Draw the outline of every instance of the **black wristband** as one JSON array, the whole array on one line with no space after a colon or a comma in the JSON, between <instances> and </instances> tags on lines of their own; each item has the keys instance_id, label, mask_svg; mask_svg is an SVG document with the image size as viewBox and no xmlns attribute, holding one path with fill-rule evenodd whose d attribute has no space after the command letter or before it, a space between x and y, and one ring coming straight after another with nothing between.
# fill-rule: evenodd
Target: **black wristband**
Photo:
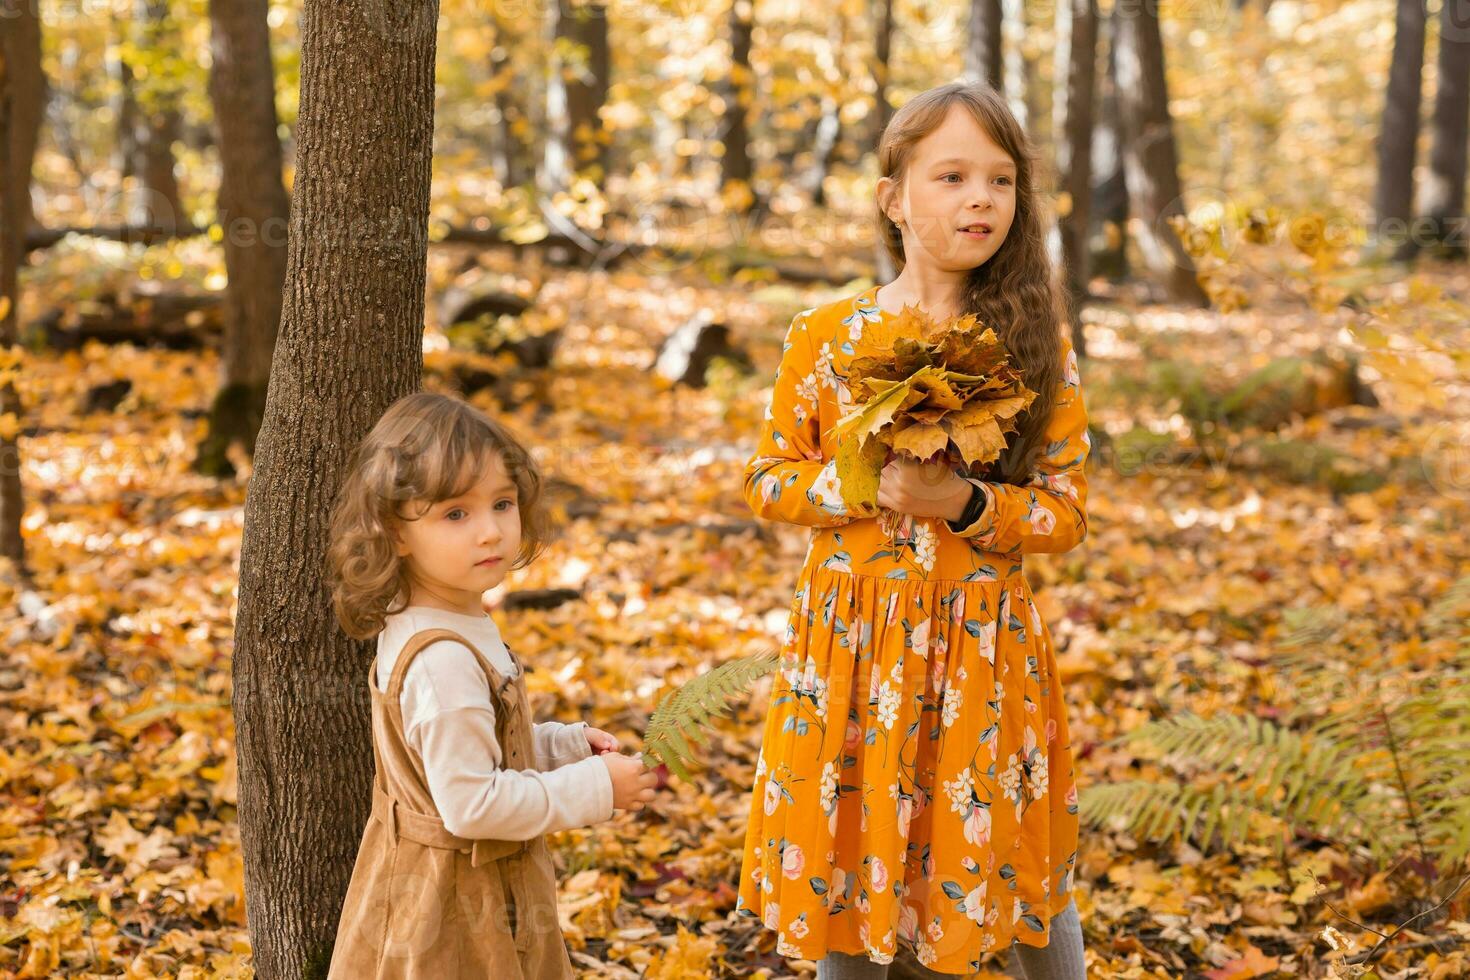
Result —
<instances>
[{"instance_id":1,"label":"black wristband","mask_svg":"<svg viewBox=\"0 0 1470 980\"><path fill-rule=\"evenodd\" d=\"M972 483L970 497L962 514L957 521L948 522L952 531L961 531L975 523L983 515L986 504L986 495L980 486Z\"/></svg>"}]
</instances>

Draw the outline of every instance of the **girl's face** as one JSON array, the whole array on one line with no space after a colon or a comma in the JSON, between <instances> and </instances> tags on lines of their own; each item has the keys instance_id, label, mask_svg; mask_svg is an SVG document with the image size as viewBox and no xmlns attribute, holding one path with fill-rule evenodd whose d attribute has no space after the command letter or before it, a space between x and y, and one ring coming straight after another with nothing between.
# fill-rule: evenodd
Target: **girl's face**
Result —
<instances>
[{"instance_id":1,"label":"girl's face","mask_svg":"<svg viewBox=\"0 0 1470 980\"><path fill-rule=\"evenodd\" d=\"M941 271L966 272L991 259L1005 239L1015 218L1017 166L1011 156L995 143L966 108L952 105L941 125L914 145L902 185L893 177L879 178L877 192L885 212L901 229L906 264L918 263ZM989 228L981 234L970 234L962 229L981 223Z\"/></svg>"},{"instance_id":2,"label":"girl's face","mask_svg":"<svg viewBox=\"0 0 1470 980\"><path fill-rule=\"evenodd\" d=\"M521 532L517 489L498 455L493 453L482 477L464 494L432 504L417 520L401 520L395 530L399 555L405 557L415 586L415 596L408 600L417 605L425 593L472 613L481 610L480 595L502 582L520 546ZM408 513L418 515L422 502L406 508Z\"/></svg>"}]
</instances>

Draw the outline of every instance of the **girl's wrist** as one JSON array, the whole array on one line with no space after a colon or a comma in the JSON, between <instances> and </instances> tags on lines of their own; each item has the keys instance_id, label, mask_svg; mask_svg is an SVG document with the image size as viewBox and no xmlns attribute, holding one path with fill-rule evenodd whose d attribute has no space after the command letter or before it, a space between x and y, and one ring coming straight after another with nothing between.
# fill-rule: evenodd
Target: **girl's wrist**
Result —
<instances>
[{"instance_id":1,"label":"girl's wrist","mask_svg":"<svg viewBox=\"0 0 1470 980\"><path fill-rule=\"evenodd\" d=\"M953 529L962 530L978 519L984 504L984 490L978 485L961 478L962 493L956 492L956 502L951 506L952 513L944 515Z\"/></svg>"},{"instance_id":2,"label":"girl's wrist","mask_svg":"<svg viewBox=\"0 0 1470 980\"><path fill-rule=\"evenodd\" d=\"M956 477L954 489L947 500L945 509L942 515L944 519L952 523L959 521L969 504L974 487L962 478Z\"/></svg>"}]
</instances>

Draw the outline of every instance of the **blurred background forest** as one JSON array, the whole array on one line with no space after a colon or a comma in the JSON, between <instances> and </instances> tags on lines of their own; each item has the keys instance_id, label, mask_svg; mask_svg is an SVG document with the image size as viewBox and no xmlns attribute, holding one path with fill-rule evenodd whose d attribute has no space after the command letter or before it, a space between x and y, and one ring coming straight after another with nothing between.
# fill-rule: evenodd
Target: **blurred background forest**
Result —
<instances>
[{"instance_id":1,"label":"blurred background forest","mask_svg":"<svg viewBox=\"0 0 1470 980\"><path fill-rule=\"evenodd\" d=\"M588 720L635 743L659 695L720 662L767 647L783 629L806 529L753 521L739 493L790 315L894 277L874 230L875 143L895 106L942 81L984 78L1004 93L1041 152L1053 258L1070 303L1093 436L1089 539L1068 555L1028 555L1027 572L1060 651L1086 819L1077 890L1095 977L1459 977L1467 973L1470 752L1467 347L1466 157L1470 106L1470 0L830 0L412 3L389 0L0 0L0 637L0 972L8 976L321 976L364 817L371 766L361 682L370 649L334 631L312 562L345 452L394 394L420 386L462 392L540 448L565 535L493 596L497 620L524 660L539 717ZM813 966L776 955L775 934L731 915L768 680L715 732L694 782L674 781L653 810L554 838L564 934L584 977L810 976Z\"/></svg>"}]
</instances>

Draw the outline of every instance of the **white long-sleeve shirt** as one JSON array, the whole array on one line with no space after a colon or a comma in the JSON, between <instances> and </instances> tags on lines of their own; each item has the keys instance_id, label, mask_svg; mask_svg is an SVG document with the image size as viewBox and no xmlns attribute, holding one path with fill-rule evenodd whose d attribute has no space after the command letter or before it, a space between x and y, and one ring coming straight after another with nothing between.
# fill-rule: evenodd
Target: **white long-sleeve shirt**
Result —
<instances>
[{"instance_id":1,"label":"white long-sleeve shirt","mask_svg":"<svg viewBox=\"0 0 1470 980\"><path fill-rule=\"evenodd\" d=\"M594 824L613 816L613 789L608 769L586 741L587 723L542 722L533 725L536 770L501 769L502 751L495 734L495 712L485 672L471 651L454 641L436 641L423 650L407 670L400 697L406 740L422 763L432 797L447 830L466 839L528 840L541 834ZM385 691L399 652L413 633L432 628L449 628L471 641L505 677L517 672L491 616L461 614L424 606L411 606L388 617L377 639L376 673L380 691Z\"/></svg>"}]
</instances>

